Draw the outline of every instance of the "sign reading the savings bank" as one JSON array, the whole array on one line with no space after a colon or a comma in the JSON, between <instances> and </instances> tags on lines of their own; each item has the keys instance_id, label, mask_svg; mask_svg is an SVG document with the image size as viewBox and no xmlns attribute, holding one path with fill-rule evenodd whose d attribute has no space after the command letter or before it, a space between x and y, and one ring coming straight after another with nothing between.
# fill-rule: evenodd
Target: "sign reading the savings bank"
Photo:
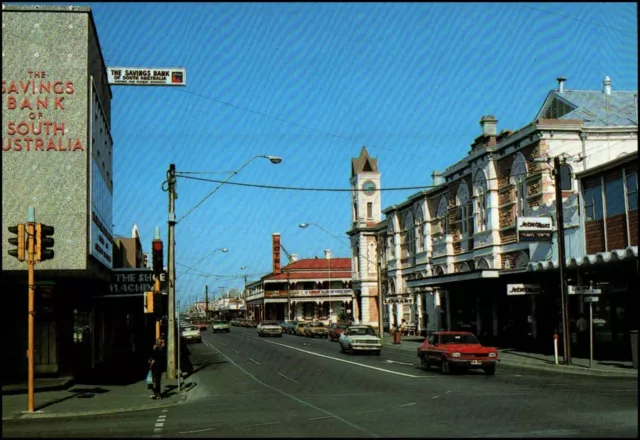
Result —
<instances>
[{"instance_id":1,"label":"sign reading the savings bank","mask_svg":"<svg viewBox=\"0 0 640 440\"><path fill-rule=\"evenodd\" d=\"M107 67L108 82L112 85L154 86L186 86L186 69L178 67L176 68L151 68L129 67Z\"/></svg>"},{"instance_id":2,"label":"sign reading the savings bank","mask_svg":"<svg viewBox=\"0 0 640 440\"><path fill-rule=\"evenodd\" d=\"M517 217L517 229L518 241L524 242L533 241L537 241L552 242L552 236L553 226L551 217Z\"/></svg>"}]
</instances>

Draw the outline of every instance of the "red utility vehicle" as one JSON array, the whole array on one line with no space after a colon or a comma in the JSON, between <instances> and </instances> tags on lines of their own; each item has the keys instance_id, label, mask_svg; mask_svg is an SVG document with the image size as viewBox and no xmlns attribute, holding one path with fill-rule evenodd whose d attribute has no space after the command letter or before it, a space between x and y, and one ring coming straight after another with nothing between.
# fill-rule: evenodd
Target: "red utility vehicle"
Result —
<instances>
[{"instance_id":1,"label":"red utility vehicle","mask_svg":"<svg viewBox=\"0 0 640 440\"><path fill-rule=\"evenodd\" d=\"M482 369L488 375L494 375L498 354L497 350L492 347L484 347L473 333L465 332L449 331L451 332L436 332L430 335L418 349L417 354L421 361L421 366L427 369L434 365L439 366L443 374L448 374L457 368L476 369Z\"/></svg>"}]
</instances>

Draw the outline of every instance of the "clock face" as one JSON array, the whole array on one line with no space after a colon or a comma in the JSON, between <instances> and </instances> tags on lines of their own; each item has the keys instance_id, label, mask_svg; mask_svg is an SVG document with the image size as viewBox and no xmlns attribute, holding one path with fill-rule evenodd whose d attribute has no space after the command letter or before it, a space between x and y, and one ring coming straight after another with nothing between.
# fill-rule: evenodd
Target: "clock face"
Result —
<instances>
[{"instance_id":1,"label":"clock face","mask_svg":"<svg viewBox=\"0 0 640 440\"><path fill-rule=\"evenodd\" d=\"M376 187L375 183L372 181L367 181L363 184L362 188L365 194L367 195L371 195L375 193Z\"/></svg>"}]
</instances>

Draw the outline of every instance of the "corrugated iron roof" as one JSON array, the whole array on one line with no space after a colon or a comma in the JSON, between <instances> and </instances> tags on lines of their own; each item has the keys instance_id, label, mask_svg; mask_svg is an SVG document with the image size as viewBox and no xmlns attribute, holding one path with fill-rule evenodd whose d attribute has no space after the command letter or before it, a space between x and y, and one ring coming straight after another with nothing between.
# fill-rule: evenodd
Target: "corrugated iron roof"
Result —
<instances>
[{"instance_id":1,"label":"corrugated iron roof","mask_svg":"<svg viewBox=\"0 0 640 440\"><path fill-rule=\"evenodd\" d=\"M595 254L591 254L580 258L568 258L566 261L567 268L583 267L598 264L603 264L636 258L638 258L638 246L631 246L624 249L615 250L608 252L599 252ZM532 272L554 270L559 268L558 260L547 260L549 261L530 262L528 265L528 271L534 271Z\"/></svg>"},{"instance_id":2,"label":"corrugated iron roof","mask_svg":"<svg viewBox=\"0 0 640 440\"><path fill-rule=\"evenodd\" d=\"M568 103L573 109L557 119L583 119L585 127L620 126L629 126L638 124L636 113L636 108L634 96L638 91L612 91L610 96L601 91L585 90L564 90L562 94L556 91L551 91L540 113L544 110L551 101L556 100Z\"/></svg>"},{"instance_id":3,"label":"corrugated iron roof","mask_svg":"<svg viewBox=\"0 0 640 440\"><path fill-rule=\"evenodd\" d=\"M286 266L282 267L282 271L291 271L296 272L300 270L315 270L319 269L334 270L351 270L351 258L339 258L337 257L329 259L324 258L310 259L301 259L293 263L291 263Z\"/></svg>"}]
</instances>

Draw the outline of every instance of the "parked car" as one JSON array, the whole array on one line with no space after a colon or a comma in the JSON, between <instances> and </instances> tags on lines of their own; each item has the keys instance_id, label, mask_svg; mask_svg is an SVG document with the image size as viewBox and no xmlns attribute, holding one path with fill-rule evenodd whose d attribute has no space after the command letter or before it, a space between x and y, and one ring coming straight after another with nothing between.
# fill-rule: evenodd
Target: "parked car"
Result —
<instances>
[{"instance_id":1,"label":"parked car","mask_svg":"<svg viewBox=\"0 0 640 440\"><path fill-rule=\"evenodd\" d=\"M370 351L374 352L378 355L380 355L382 346L380 338L376 336L376 332L373 327L365 325L353 325L348 327L347 327L339 337L338 341L340 345L341 352L348 351L352 353L356 351Z\"/></svg>"},{"instance_id":2,"label":"parked car","mask_svg":"<svg viewBox=\"0 0 640 440\"><path fill-rule=\"evenodd\" d=\"M297 322L294 334L298 336L303 336L305 335L304 328L309 324L306 322Z\"/></svg>"},{"instance_id":3,"label":"parked car","mask_svg":"<svg viewBox=\"0 0 640 440\"><path fill-rule=\"evenodd\" d=\"M308 325L304 327L304 332L305 336L310 337L321 337L328 338L328 330L324 323L315 321L317 322L312 322L308 324Z\"/></svg>"},{"instance_id":4,"label":"parked car","mask_svg":"<svg viewBox=\"0 0 640 440\"><path fill-rule=\"evenodd\" d=\"M452 331L450 332L437 332L430 335L418 349L418 356L421 361L421 366L427 369L434 365L439 366L443 374L448 374L458 368L473 369L482 369L488 375L494 375L498 354L497 349L492 347L484 347L473 333L469 332Z\"/></svg>"},{"instance_id":5,"label":"parked car","mask_svg":"<svg viewBox=\"0 0 640 440\"><path fill-rule=\"evenodd\" d=\"M248 323L248 327L253 328L257 328L258 324L258 322L254 321L249 321Z\"/></svg>"},{"instance_id":6,"label":"parked car","mask_svg":"<svg viewBox=\"0 0 640 440\"><path fill-rule=\"evenodd\" d=\"M225 321L219 320L215 320L212 325L212 329L214 333L219 332L217 331L229 333L230 331L229 323Z\"/></svg>"},{"instance_id":7,"label":"parked car","mask_svg":"<svg viewBox=\"0 0 640 440\"><path fill-rule=\"evenodd\" d=\"M351 325L350 323L333 323L329 326L328 331L328 336L331 341L334 342L338 341L338 340L340 336L347 327Z\"/></svg>"},{"instance_id":8,"label":"parked car","mask_svg":"<svg viewBox=\"0 0 640 440\"><path fill-rule=\"evenodd\" d=\"M285 320L280 324L283 329L283 333L288 334L294 334L297 321L293 320Z\"/></svg>"},{"instance_id":9,"label":"parked car","mask_svg":"<svg viewBox=\"0 0 640 440\"><path fill-rule=\"evenodd\" d=\"M269 336L277 336L282 337L283 331L282 327L280 325L277 321L262 321L257 327L257 332L260 337L271 335Z\"/></svg>"},{"instance_id":10,"label":"parked car","mask_svg":"<svg viewBox=\"0 0 640 440\"><path fill-rule=\"evenodd\" d=\"M200 327L193 325L182 327L181 332L181 338L185 340L186 343L192 342L196 342L201 343L202 341Z\"/></svg>"}]
</instances>

